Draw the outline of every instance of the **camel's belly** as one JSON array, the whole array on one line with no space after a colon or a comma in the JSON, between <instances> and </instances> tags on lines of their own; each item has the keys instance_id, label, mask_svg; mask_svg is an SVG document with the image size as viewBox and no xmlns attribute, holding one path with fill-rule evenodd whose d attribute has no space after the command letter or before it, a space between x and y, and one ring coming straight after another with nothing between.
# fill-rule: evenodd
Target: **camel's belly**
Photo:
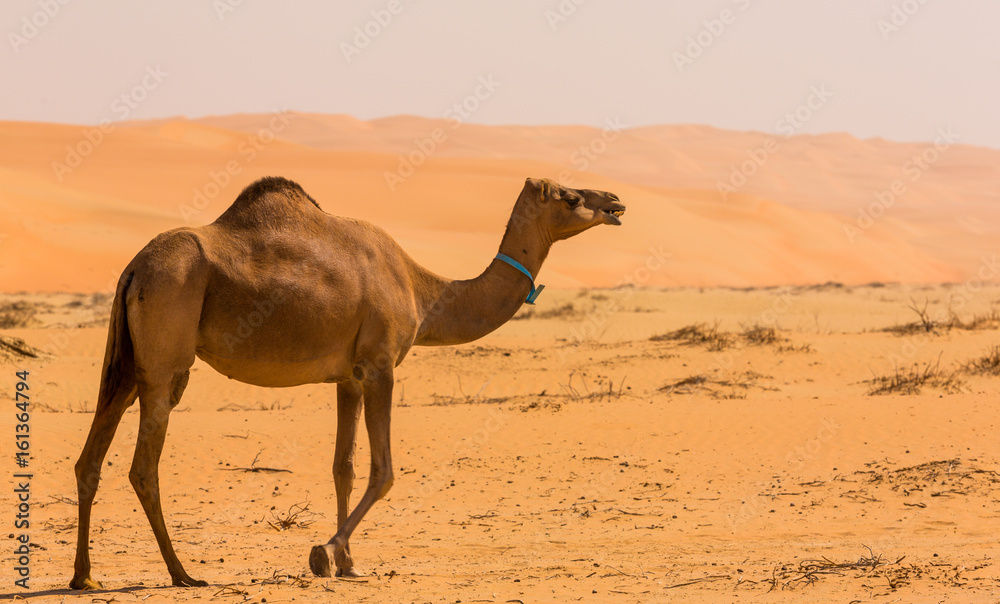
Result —
<instances>
[{"instance_id":1,"label":"camel's belly","mask_svg":"<svg viewBox=\"0 0 1000 604\"><path fill-rule=\"evenodd\" d=\"M332 355L306 360L293 361L252 359L227 357L199 347L196 355L223 375L241 382L266 387L288 387L306 384L345 381L351 378L352 368L347 361L338 355Z\"/></svg>"}]
</instances>

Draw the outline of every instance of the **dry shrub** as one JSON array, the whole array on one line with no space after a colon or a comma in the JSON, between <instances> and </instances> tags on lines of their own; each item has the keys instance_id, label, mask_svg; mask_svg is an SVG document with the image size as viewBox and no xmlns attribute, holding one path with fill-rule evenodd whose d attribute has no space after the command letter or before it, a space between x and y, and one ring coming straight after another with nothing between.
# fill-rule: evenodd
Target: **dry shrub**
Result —
<instances>
[{"instance_id":1,"label":"dry shrub","mask_svg":"<svg viewBox=\"0 0 1000 604\"><path fill-rule=\"evenodd\" d=\"M0 329L7 329L28 327L37 322L35 316L37 309L36 305L23 301L14 301L0 304Z\"/></svg>"},{"instance_id":2,"label":"dry shrub","mask_svg":"<svg viewBox=\"0 0 1000 604\"><path fill-rule=\"evenodd\" d=\"M771 326L763 326L759 324L747 325L743 326L742 337L749 345L772 345L786 340L779 336L776 329Z\"/></svg>"},{"instance_id":3,"label":"dry shrub","mask_svg":"<svg viewBox=\"0 0 1000 604\"><path fill-rule=\"evenodd\" d=\"M577 311L572 303L567 303L559 307L542 311L537 311L533 308L514 316L511 320L541 319L564 318L571 318L577 315Z\"/></svg>"},{"instance_id":4,"label":"dry shrub","mask_svg":"<svg viewBox=\"0 0 1000 604\"><path fill-rule=\"evenodd\" d=\"M1000 346L992 346L984 356L967 362L962 366L962 370L967 373L977 375L1000 375Z\"/></svg>"},{"instance_id":5,"label":"dry shrub","mask_svg":"<svg viewBox=\"0 0 1000 604\"><path fill-rule=\"evenodd\" d=\"M868 395L882 395L895 394L912 395L919 394L924 386L940 389L948 393L960 392L964 384L955 372L946 372L940 369L940 357L934 364L928 363L922 366L918 362L906 369L900 370L897 366L892 374L884 376L875 375L871 380L867 380L869 387Z\"/></svg>"},{"instance_id":6,"label":"dry shrub","mask_svg":"<svg viewBox=\"0 0 1000 604\"><path fill-rule=\"evenodd\" d=\"M902 336L917 333L931 333L936 331L940 324L931 318L927 309L929 302L926 298L922 306L918 306L915 300L911 297L911 304L907 307L917 314L917 320L912 322L892 326L884 328L880 331L891 333ZM946 323L945 327L949 327Z\"/></svg>"},{"instance_id":7,"label":"dry shrub","mask_svg":"<svg viewBox=\"0 0 1000 604\"><path fill-rule=\"evenodd\" d=\"M27 358L40 358L44 356L50 356L43 351L27 344L23 339L10 336L0 335L0 362L10 361L11 362L17 362Z\"/></svg>"},{"instance_id":8,"label":"dry shrub","mask_svg":"<svg viewBox=\"0 0 1000 604\"><path fill-rule=\"evenodd\" d=\"M650 341L673 341L688 345L706 345L710 351L723 351L733 343L731 335L719 330L719 323L712 324L702 323L689 325L668 333L650 337Z\"/></svg>"},{"instance_id":9,"label":"dry shrub","mask_svg":"<svg viewBox=\"0 0 1000 604\"><path fill-rule=\"evenodd\" d=\"M745 399L752 388L757 388L763 391L776 391L776 388L758 385L758 379L770 379L770 377L750 370L737 374L733 379L722 379L709 377L701 374L693 375L663 386L658 390L672 394L685 394L706 393L716 399Z\"/></svg>"},{"instance_id":10,"label":"dry shrub","mask_svg":"<svg viewBox=\"0 0 1000 604\"><path fill-rule=\"evenodd\" d=\"M314 518L318 515L309 510L309 502L293 504L286 513L276 512L273 506L271 512L274 522L268 520L268 524L277 531L287 530L294 527L306 528L315 522Z\"/></svg>"}]
</instances>

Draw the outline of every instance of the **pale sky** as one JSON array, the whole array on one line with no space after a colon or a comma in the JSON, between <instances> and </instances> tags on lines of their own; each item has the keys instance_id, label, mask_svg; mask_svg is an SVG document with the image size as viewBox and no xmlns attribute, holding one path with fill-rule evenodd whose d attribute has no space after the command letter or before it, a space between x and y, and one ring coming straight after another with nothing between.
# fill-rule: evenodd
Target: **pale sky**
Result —
<instances>
[{"instance_id":1,"label":"pale sky","mask_svg":"<svg viewBox=\"0 0 1000 604\"><path fill-rule=\"evenodd\" d=\"M794 131L808 133L845 131L859 137L912 141L932 140L938 127L952 127L964 142L1000 148L1000 35L1000 3L995 0L560 0L479 2L452 0L384 0L267 2L263 0L136 1L132 0L4 0L0 25L4 37L0 58L0 119L92 124L106 120L269 112L278 109L353 115L363 120L405 113L437 118L478 91L468 122L492 124L601 124L612 118L627 126L694 123L733 129L779 132L784 115L801 111ZM814 92L813 110L800 110ZM375 35L359 38L356 27Z\"/></svg>"}]
</instances>

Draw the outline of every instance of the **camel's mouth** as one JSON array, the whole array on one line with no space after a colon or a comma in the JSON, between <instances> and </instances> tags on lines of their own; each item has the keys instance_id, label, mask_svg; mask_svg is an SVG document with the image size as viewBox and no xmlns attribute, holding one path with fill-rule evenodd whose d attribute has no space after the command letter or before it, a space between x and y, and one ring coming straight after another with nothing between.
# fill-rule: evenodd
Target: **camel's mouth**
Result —
<instances>
[{"instance_id":1,"label":"camel's mouth","mask_svg":"<svg viewBox=\"0 0 1000 604\"><path fill-rule=\"evenodd\" d=\"M620 218L625 212L625 208L619 209L603 209L602 211L606 217L609 223L615 225L621 225L622 223Z\"/></svg>"}]
</instances>

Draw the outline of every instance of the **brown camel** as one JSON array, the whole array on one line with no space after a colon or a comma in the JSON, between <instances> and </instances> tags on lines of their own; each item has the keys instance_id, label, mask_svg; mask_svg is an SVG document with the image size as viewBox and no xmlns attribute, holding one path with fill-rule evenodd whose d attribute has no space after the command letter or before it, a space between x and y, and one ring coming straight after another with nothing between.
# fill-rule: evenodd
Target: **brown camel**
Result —
<instances>
[{"instance_id":1,"label":"brown camel","mask_svg":"<svg viewBox=\"0 0 1000 604\"><path fill-rule=\"evenodd\" d=\"M175 553L164 522L159 493L158 466L171 410L179 403L196 356L230 378L259 386L280 387L326 382L337 382L338 423L333 469L338 511L338 531L327 543L313 548L308 561L316 576L357 575L347 540L373 504L388 493L393 481L390 451L390 419L393 372L413 345L448 345L474 341L501 326L538 293L533 282L552 244L600 224L620 225L625 206L611 193L566 188L548 180L528 179L515 205L497 256L480 276L469 280L447 280L419 266L381 229L363 221L329 215L295 182L271 176L250 184L215 222L204 227L175 229L155 237L126 267L117 285L94 420L76 468L79 499L78 540L72 589L101 588L90 576L89 535L91 512L105 456L125 409L140 399L139 434L129 477L152 528L175 586L206 586L188 575ZM350 509L356 431L363 408L371 448L371 471L366 491L352 513Z\"/></svg>"}]
</instances>

